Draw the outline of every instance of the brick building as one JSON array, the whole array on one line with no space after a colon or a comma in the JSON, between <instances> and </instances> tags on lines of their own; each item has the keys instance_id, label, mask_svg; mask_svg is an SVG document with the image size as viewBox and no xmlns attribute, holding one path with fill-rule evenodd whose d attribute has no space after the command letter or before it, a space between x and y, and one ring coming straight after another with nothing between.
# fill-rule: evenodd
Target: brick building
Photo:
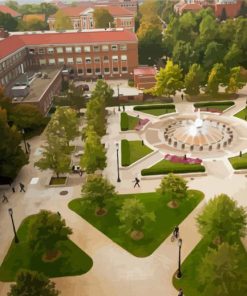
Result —
<instances>
[{"instance_id":1,"label":"brick building","mask_svg":"<svg viewBox=\"0 0 247 296\"><path fill-rule=\"evenodd\" d=\"M135 69L134 70L134 86L139 89L147 89L151 88L155 85L156 81L155 77L157 72L156 68L152 67L139 67Z\"/></svg>"},{"instance_id":2,"label":"brick building","mask_svg":"<svg viewBox=\"0 0 247 296\"><path fill-rule=\"evenodd\" d=\"M78 6L74 6L65 7L60 9L63 13L69 17L75 30L80 30L91 29L95 28L93 17L93 13L95 9L99 8L103 8L107 10L112 15L114 19L114 23L116 28L123 28L130 31L134 32L135 30L134 12L122 7L109 5L103 5L88 3ZM54 30L55 20L55 15L51 15L47 21L49 25L50 30Z\"/></svg>"}]
</instances>

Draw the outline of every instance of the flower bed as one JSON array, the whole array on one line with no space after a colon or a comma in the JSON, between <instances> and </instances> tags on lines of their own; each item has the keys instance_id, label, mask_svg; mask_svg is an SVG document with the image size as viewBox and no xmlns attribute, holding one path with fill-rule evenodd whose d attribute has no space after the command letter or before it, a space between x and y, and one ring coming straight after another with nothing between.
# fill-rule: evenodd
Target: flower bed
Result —
<instances>
[{"instance_id":1,"label":"flower bed","mask_svg":"<svg viewBox=\"0 0 247 296\"><path fill-rule=\"evenodd\" d=\"M146 125L149 121L149 119L140 119L138 124L135 128L135 130L139 131L140 130L145 126L143 125Z\"/></svg>"},{"instance_id":2,"label":"flower bed","mask_svg":"<svg viewBox=\"0 0 247 296\"><path fill-rule=\"evenodd\" d=\"M202 162L202 160L198 158L189 158L185 156L182 156L184 157L174 155L166 154L164 157L165 160L168 160L175 163L193 164L201 164Z\"/></svg>"}]
</instances>

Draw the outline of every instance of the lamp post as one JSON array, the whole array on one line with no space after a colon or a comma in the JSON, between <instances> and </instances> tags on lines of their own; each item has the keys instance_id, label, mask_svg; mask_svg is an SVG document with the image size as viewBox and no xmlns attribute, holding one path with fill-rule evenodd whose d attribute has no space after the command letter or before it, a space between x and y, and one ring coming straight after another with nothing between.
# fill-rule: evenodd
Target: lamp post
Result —
<instances>
[{"instance_id":1,"label":"lamp post","mask_svg":"<svg viewBox=\"0 0 247 296\"><path fill-rule=\"evenodd\" d=\"M117 84L117 88L118 100L118 111L120 112L121 111L120 106L120 97L119 84Z\"/></svg>"},{"instance_id":2,"label":"lamp post","mask_svg":"<svg viewBox=\"0 0 247 296\"><path fill-rule=\"evenodd\" d=\"M178 269L176 277L177 275L177 278L181 278L182 277L181 266L181 250L182 244L182 240L181 237L178 241L179 252L178 263Z\"/></svg>"},{"instance_id":3,"label":"lamp post","mask_svg":"<svg viewBox=\"0 0 247 296\"><path fill-rule=\"evenodd\" d=\"M25 149L26 154L28 154L27 146L25 136L25 131L23 128L22 131L21 130L23 137L23 138Z\"/></svg>"},{"instance_id":4,"label":"lamp post","mask_svg":"<svg viewBox=\"0 0 247 296\"><path fill-rule=\"evenodd\" d=\"M12 208L10 208L8 209L9 213L9 214L11 218L13 228L15 240L15 243L19 243L19 241L16 231L14 222L13 217L13 212Z\"/></svg>"},{"instance_id":5,"label":"lamp post","mask_svg":"<svg viewBox=\"0 0 247 296\"><path fill-rule=\"evenodd\" d=\"M120 144L116 143L116 147L117 157L117 182L121 182L119 171L119 145Z\"/></svg>"}]
</instances>

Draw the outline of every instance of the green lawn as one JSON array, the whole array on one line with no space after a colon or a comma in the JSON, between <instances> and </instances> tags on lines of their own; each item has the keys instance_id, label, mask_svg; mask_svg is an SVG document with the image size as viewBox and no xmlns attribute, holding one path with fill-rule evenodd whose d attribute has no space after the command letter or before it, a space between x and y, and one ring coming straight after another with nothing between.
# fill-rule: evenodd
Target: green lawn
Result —
<instances>
[{"instance_id":1,"label":"green lawn","mask_svg":"<svg viewBox=\"0 0 247 296\"><path fill-rule=\"evenodd\" d=\"M232 100L237 98L239 96L236 94L222 93L218 93L218 94L213 96L208 94L203 93L196 96L192 96L186 95L186 100L190 102L194 102L211 101L215 101L228 100Z\"/></svg>"},{"instance_id":2,"label":"green lawn","mask_svg":"<svg viewBox=\"0 0 247 296\"><path fill-rule=\"evenodd\" d=\"M242 157L238 156L233 157L229 158L229 160L232 166L235 170L243 169L247 169L247 153L243 153L245 154L242 154Z\"/></svg>"},{"instance_id":3,"label":"green lawn","mask_svg":"<svg viewBox=\"0 0 247 296\"><path fill-rule=\"evenodd\" d=\"M234 102L232 101L225 101L223 102L214 102L198 103L194 104L195 109L196 108L199 108L203 110L203 111L207 111L207 109L215 109L221 111L223 111L234 105Z\"/></svg>"},{"instance_id":4,"label":"green lawn","mask_svg":"<svg viewBox=\"0 0 247 296\"><path fill-rule=\"evenodd\" d=\"M134 130L136 126L137 126L139 122L139 118L138 117L134 117L129 115L125 112L122 112L121 115L120 125L121 127L121 131L132 130Z\"/></svg>"},{"instance_id":5,"label":"green lawn","mask_svg":"<svg viewBox=\"0 0 247 296\"><path fill-rule=\"evenodd\" d=\"M153 151L153 150L146 146L147 145L142 145L142 141L134 141L122 140L121 143L121 162L122 166L128 166L147 155Z\"/></svg>"},{"instance_id":6,"label":"green lawn","mask_svg":"<svg viewBox=\"0 0 247 296\"><path fill-rule=\"evenodd\" d=\"M77 275L83 274L87 272L91 269L93 262L91 258L79 248L70 240L65 241L60 243L59 250L63 253L57 260L53 262L49 262L45 263L42 259L42 254L35 252L28 247L27 236L29 224L34 218L35 214L24 219L18 230L18 235L20 242L17 244L13 241L7 254L4 259L3 263L0 267L0 281L14 281L16 277L16 273L22 268L42 272L49 277L57 277Z\"/></svg>"},{"instance_id":7,"label":"green lawn","mask_svg":"<svg viewBox=\"0 0 247 296\"><path fill-rule=\"evenodd\" d=\"M128 126L129 130L134 130L136 126L137 126L139 122L139 118L128 115Z\"/></svg>"},{"instance_id":8,"label":"green lawn","mask_svg":"<svg viewBox=\"0 0 247 296\"><path fill-rule=\"evenodd\" d=\"M141 173L143 176L148 175L155 175L173 173L181 173L200 172L205 172L205 168L203 165L197 164L193 164L175 163L164 159L152 166L152 167L145 169L142 170Z\"/></svg>"},{"instance_id":9,"label":"green lawn","mask_svg":"<svg viewBox=\"0 0 247 296\"><path fill-rule=\"evenodd\" d=\"M138 257L145 257L151 255L157 248L171 233L176 225L179 225L193 209L197 206L204 196L202 192L194 190L190 190L188 194L188 198L183 201L178 208L171 208L166 205L171 199L167 196L161 196L155 192L153 193L132 194L124 195L119 195L112 201L107 203L107 207L108 211L107 215L100 217L94 215L94 208L89 207L87 202L86 202L81 198L73 200L69 203L69 208L85 219L115 242L132 254ZM116 214L124 200L131 198L136 198L143 202L148 211L154 211L156 218L155 222L149 224L144 232L144 239L137 241L132 240L129 235L119 228L120 224L119 220Z\"/></svg>"},{"instance_id":10,"label":"green lawn","mask_svg":"<svg viewBox=\"0 0 247 296\"><path fill-rule=\"evenodd\" d=\"M158 116L165 114L176 112L175 105L169 104L164 104L160 105L161 104L157 105L152 105L136 106L135 105L134 110L149 114L153 115Z\"/></svg>"},{"instance_id":11,"label":"green lawn","mask_svg":"<svg viewBox=\"0 0 247 296\"><path fill-rule=\"evenodd\" d=\"M191 296L195 296L202 295L203 291L203 287L199 285L197 278L197 273L199 266L200 268L200 263L202 259L206 254L209 246L211 247L207 239L202 239L185 260L181 267L182 274L182 278L178 280L174 276L173 281L174 285L177 289L182 288L185 295ZM243 263L240 267L243 271L246 276L246 281L247 279L247 254L242 244L239 242L240 250L240 254L238 255L243 255L246 259L241 263ZM246 295L246 291L242 291L242 293L237 295ZM213 296L217 294L211 294ZM228 295L231 296L236 296L234 295Z\"/></svg>"},{"instance_id":12,"label":"green lawn","mask_svg":"<svg viewBox=\"0 0 247 296\"><path fill-rule=\"evenodd\" d=\"M247 108L245 108L243 109L237 113L233 115L236 117L244 120L245 120L245 116L247 116Z\"/></svg>"}]
</instances>

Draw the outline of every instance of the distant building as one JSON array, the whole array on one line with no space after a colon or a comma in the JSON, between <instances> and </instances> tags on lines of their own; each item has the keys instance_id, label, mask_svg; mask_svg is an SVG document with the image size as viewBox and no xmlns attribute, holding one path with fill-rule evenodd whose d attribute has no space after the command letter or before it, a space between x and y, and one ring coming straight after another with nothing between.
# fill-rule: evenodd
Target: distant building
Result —
<instances>
[{"instance_id":1,"label":"distant building","mask_svg":"<svg viewBox=\"0 0 247 296\"><path fill-rule=\"evenodd\" d=\"M155 85L156 81L155 77L157 72L156 68L155 67L141 66L143 67L138 67L134 69L134 86L139 89L147 89L151 88Z\"/></svg>"},{"instance_id":2,"label":"distant building","mask_svg":"<svg viewBox=\"0 0 247 296\"><path fill-rule=\"evenodd\" d=\"M100 5L90 3L92 4L85 4L78 6L70 6L59 9L66 15L70 18L74 29L77 30L94 29L95 27L93 17L93 13L96 8L105 8L113 16L116 29L117 28L123 28L130 31L134 32L135 30L134 12L121 7L108 5ZM48 22L50 30L54 30L55 19L55 15L53 15L48 18Z\"/></svg>"},{"instance_id":3,"label":"distant building","mask_svg":"<svg viewBox=\"0 0 247 296\"><path fill-rule=\"evenodd\" d=\"M0 5L0 12L7 14L9 14L13 17L16 18L20 18L21 16L22 15L9 7L4 5Z\"/></svg>"}]
</instances>

